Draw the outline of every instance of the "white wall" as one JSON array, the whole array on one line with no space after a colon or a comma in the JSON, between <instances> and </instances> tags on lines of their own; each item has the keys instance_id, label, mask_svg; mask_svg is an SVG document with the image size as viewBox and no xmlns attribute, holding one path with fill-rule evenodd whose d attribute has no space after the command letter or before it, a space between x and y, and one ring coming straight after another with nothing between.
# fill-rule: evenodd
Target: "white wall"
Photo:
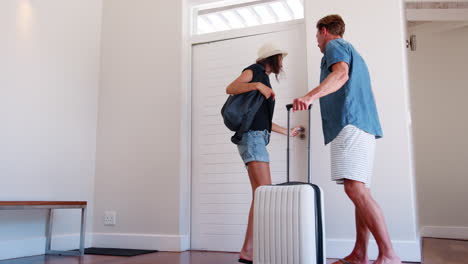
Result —
<instances>
[{"instance_id":1,"label":"white wall","mask_svg":"<svg viewBox=\"0 0 468 264\"><path fill-rule=\"evenodd\" d=\"M88 200L92 209L94 201L94 172L99 64L99 51L101 12L101 1L91 0L2 0L0 4L0 122L2 126L0 134L0 200ZM45 253L45 211L0 211L0 259ZM56 240L61 248L78 248L79 211L58 212L54 233L61 236ZM92 231L92 210L88 214L88 232Z\"/></svg>"},{"instance_id":2,"label":"white wall","mask_svg":"<svg viewBox=\"0 0 468 264\"><path fill-rule=\"evenodd\" d=\"M94 246L118 246L175 250L187 248L188 238L187 214L188 172L181 169L189 160L183 144L187 143L187 80L181 77L187 71L181 54L185 51L183 1L145 0L138 1L104 0L101 69L99 63L101 1L91 0L4 0L0 5L0 73L0 85L2 89L0 118L5 128L0 135L1 153L0 173L2 180L1 200L90 200L92 209L94 190L96 203L90 213L89 232L95 231ZM411 166L408 108L406 93L402 4L397 1L355 1L349 3L333 0L325 3L306 1L309 49L309 68L311 88L318 80L318 64L320 56L315 44L315 21L327 13L342 13L348 23L347 39L351 40L365 57L370 67L386 139L379 140L373 193L386 214L390 232L399 252L408 260L418 260L419 256ZM354 233L351 207L341 189L328 180L329 161L317 126L314 143L320 151L314 151L314 167L327 196L327 232L331 251L342 257L351 245ZM43 253L44 244L44 212L0 212L1 246L1 258ZM74 235L78 230L78 214L65 213L58 216L57 233ZM97 95L99 69L101 73L99 100L99 119L95 187L93 191ZM107 210L117 211L117 227L102 226L103 213ZM77 237L73 235L62 238L66 245ZM368 34L371 29L380 29L383 35ZM319 125L317 112L314 120Z\"/></svg>"},{"instance_id":3,"label":"white wall","mask_svg":"<svg viewBox=\"0 0 468 264\"><path fill-rule=\"evenodd\" d=\"M428 23L409 29L410 34L415 34L417 38L417 50L409 53L412 108L412 112L414 128L415 160L420 221L423 236L450 238L468 239L468 211L464 209L468 203L468 195L466 189L468 182L466 167L466 162L468 158L468 140L465 135L468 128L465 104L468 97L468 76L466 72L468 65L468 27L457 27L457 23Z\"/></svg>"},{"instance_id":4,"label":"white wall","mask_svg":"<svg viewBox=\"0 0 468 264\"><path fill-rule=\"evenodd\" d=\"M142 248L166 250L179 250L188 247L188 219L186 213L188 200L181 201L180 197L184 196L188 188L188 182L181 183L180 161L187 155L181 152L181 134L186 132L188 128L181 128L182 109L188 106L182 105L182 32L182 1L150 0L130 1L126 0L104 0L103 5L103 21L101 87L99 99L99 118L96 171L95 246ZM117 225L113 227L103 226L103 213L108 210L117 212ZM184 228L179 221L186 223ZM187 219L183 222L181 216Z\"/></svg>"},{"instance_id":5,"label":"white wall","mask_svg":"<svg viewBox=\"0 0 468 264\"><path fill-rule=\"evenodd\" d=\"M403 1L385 1L365 0L349 1L331 0L326 2L306 1L306 22L307 30L310 89L318 85L321 54L317 46L315 37L317 20L328 14L340 14L345 19L347 30L344 37L351 42L363 56L369 67L380 117L385 137L377 141L376 157L372 190L374 197L383 209L390 235L398 254L406 261L420 261L416 213L412 163L410 122L406 73L406 58L404 28ZM352 249L355 236L354 211L351 203L344 193L343 188L330 181L330 162L328 147L324 147L319 114L319 106L317 102L314 115L314 123L318 126L314 129L312 169L316 176L317 183L324 188L325 198L328 257L342 257L349 253ZM370 257L375 259L377 251L375 243L371 243Z\"/></svg>"}]
</instances>

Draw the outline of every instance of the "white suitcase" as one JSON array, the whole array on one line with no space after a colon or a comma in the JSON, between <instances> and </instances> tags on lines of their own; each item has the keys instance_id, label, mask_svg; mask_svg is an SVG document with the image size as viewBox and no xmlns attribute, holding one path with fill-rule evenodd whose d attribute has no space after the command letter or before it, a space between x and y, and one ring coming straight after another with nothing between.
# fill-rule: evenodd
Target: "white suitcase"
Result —
<instances>
[{"instance_id":1,"label":"white suitcase","mask_svg":"<svg viewBox=\"0 0 468 264\"><path fill-rule=\"evenodd\" d=\"M254 247L253 264L326 264L324 237L325 232L323 207L323 193L320 187L310 183L310 135L308 141L308 183L294 182L289 182L289 149L290 111L293 105L287 105L288 115L287 182L282 184L258 187L255 193L254 212ZM311 111L309 107L309 133L310 133Z\"/></svg>"}]
</instances>

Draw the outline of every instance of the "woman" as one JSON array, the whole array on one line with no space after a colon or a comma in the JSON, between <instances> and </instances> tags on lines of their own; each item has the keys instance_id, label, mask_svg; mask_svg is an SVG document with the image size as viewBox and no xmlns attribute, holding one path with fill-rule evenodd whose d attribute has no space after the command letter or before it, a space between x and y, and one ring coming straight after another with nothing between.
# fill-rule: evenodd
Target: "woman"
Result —
<instances>
[{"instance_id":1,"label":"woman","mask_svg":"<svg viewBox=\"0 0 468 264\"><path fill-rule=\"evenodd\" d=\"M283 65L282 62L287 53L278 49L271 44L266 44L259 49L257 62L243 70L242 74L229 85L226 90L227 94L234 95L254 91L259 91L265 98L254 118L249 131L243 134L242 138L238 145L239 154L247 168L252 190L252 200L245 239L240 255L239 263L252 263L253 256L253 214L254 194L257 187L264 185L268 185L272 184L269 163L269 155L266 147L269 143L271 130L287 136L287 129L272 122L275 103L275 94L270 84L269 77L271 73L275 73L277 81ZM299 126L291 129L291 136L297 136L303 128Z\"/></svg>"}]
</instances>

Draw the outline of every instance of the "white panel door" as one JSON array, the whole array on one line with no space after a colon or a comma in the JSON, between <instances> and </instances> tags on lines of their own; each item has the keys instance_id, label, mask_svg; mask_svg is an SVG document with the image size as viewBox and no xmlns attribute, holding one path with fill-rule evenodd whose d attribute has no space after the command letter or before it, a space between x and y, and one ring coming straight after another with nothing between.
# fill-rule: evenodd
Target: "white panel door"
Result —
<instances>
[{"instance_id":1,"label":"white panel door","mask_svg":"<svg viewBox=\"0 0 468 264\"><path fill-rule=\"evenodd\" d=\"M229 139L234 134L224 126L220 111L227 97L225 89L244 69L255 61L258 47L267 42L272 42L290 53L284 60L284 72L277 83L274 75L270 76L272 86L276 94L276 102L274 122L286 127L286 112L285 105L292 102L293 98L305 94L307 90L307 80L305 34L304 25L294 25L289 30L198 45L193 47L192 94L192 230L191 242L192 249L199 250L228 251L239 252L243 242L251 199L251 190L247 172L238 153L237 148ZM286 136L273 133L268 148L270 153L272 178L274 183L284 182L286 178ZM306 181L306 141L296 138L291 141L292 154L291 175L292 180ZM307 125L307 112L292 113L292 125Z\"/></svg>"}]
</instances>

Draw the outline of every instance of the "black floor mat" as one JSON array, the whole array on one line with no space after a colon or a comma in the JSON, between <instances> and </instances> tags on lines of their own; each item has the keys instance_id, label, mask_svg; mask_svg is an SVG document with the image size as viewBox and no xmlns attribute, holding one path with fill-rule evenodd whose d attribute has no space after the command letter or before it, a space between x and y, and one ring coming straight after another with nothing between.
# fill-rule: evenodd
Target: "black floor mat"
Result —
<instances>
[{"instance_id":1,"label":"black floor mat","mask_svg":"<svg viewBox=\"0 0 468 264\"><path fill-rule=\"evenodd\" d=\"M110 248L98 248L93 247L89 248L85 248L85 254L94 255L98 255L119 256L127 256L129 257L134 256L151 253L155 253L159 251L155 250L148 250L130 249Z\"/></svg>"}]
</instances>

